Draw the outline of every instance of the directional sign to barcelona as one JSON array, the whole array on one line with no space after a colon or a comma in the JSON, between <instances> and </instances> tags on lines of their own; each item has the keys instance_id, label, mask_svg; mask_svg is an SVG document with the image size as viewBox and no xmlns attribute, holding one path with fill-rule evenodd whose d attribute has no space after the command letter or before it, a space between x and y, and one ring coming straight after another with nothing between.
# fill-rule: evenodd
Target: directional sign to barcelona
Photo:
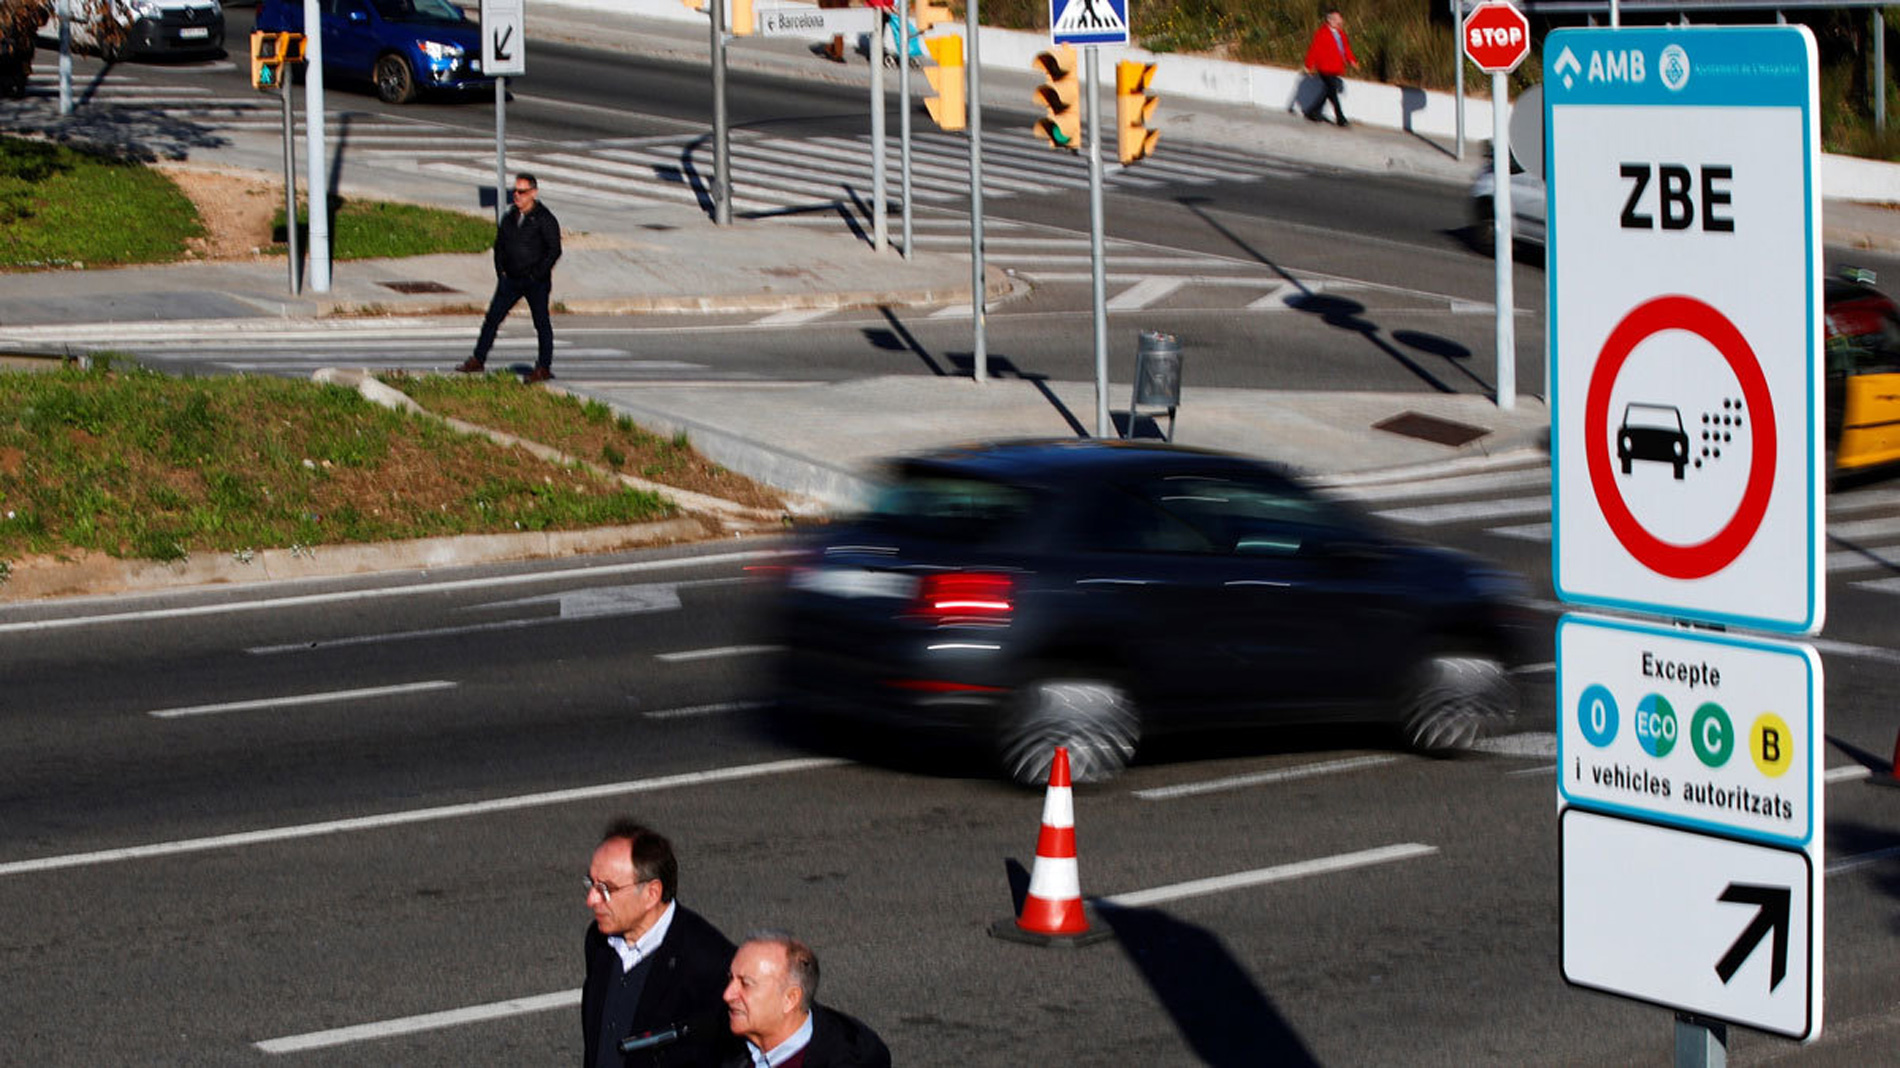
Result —
<instances>
[{"instance_id":1,"label":"directional sign to barcelona","mask_svg":"<svg viewBox=\"0 0 1900 1068\"><path fill-rule=\"evenodd\" d=\"M1127 44L1129 40L1128 0L1050 0L1051 38L1053 44Z\"/></svg>"},{"instance_id":2,"label":"directional sign to barcelona","mask_svg":"<svg viewBox=\"0 0 1900 1068\"><path fill-rule=\"evenodd\" d=\"M1586 29L1553 31L1544 43L1555 587L1564 601L1782 632L1814 633L1824 619L1821 400L1822 377L1817 85L1814 41L1804 26Z\"/></svg>"}]
</instances>

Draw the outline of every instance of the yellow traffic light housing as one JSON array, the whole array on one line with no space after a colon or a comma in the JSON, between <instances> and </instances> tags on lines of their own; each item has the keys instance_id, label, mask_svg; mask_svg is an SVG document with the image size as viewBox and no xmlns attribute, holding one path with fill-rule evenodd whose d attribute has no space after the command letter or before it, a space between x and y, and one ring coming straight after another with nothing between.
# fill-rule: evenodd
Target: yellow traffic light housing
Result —
<instances>
[{"instance_id":1,"label":"yellow traffic light housing","mask_svg":"<svg viewBox=\"0 0 1900 1068\"><path fill-rule=\"evenodd\" d=\"M917 33L925 33L938 24L951 21L952 13L947 3L933 3L929 0L913 0L912 20ZM962 52L959 46L959 57ZM958 66L962 65L959 59Z\"/></svg>"},{"instance_id":2,"label":"yellow traffic light housing","mask_svg":"<svg viewBox=\"0 0 1900 1068\"><path fill-rule=\"evenodd\" d=\"M1074 151L1081 149L1081 117L1079 107L1080 93L1075 50L1071 44L1061 44L1037 54L1031 66L1045 75L1045 83L1035 88L1036 98L1046 109L1046 115L1035 124L1034 131L1052 147Z\"/></svg>"},{"instance_id":3,"label":"yellow traffic light housing","mask_svg":"<svg viewBox=\"0 0 1900 1068\"><path fill-rule=\"evenodd\" d=\"M753 0L730 0L730 16L732 33L736 36L749 36L755 33L756 25Z\"/></svg>"},{"instance_id":4,"label":"yellow traffic light housing","mask_svg":"<svg viewBox=\"0 0 1900 1068\"><path fill-rule=\"evenodd\" d=\"M285 65L306 63L306 35L301 33L281 33L280 38L280 59Z\"/></svg>"},{"instance_id":5,"label":"yellow traffic light housing","mask_svg":"<svg viewBox=\"0 0 1900 1068\"><path fill-rule=\"evenodd\" d=\"M926 40L925 44L934 61L934 66L925 67L925 75L936 95L926 99L927 110L940 129L947 131L963 130L966 126L966 100L963 40L960 35L944 35Z\"/></svg>"},{"instance_id":6,"label":"yellow traffic light housing","mask_svg":"<svg viewBox=\"0 0 1900 1068\"><path fill-rule=\"evenodd\" d=\"M1124 60L1117 63L1116 81L1119 158L1124 165L1132 163L1151 155L1160 132L1149 127L1149 121L1158 104L1158 98L1148 92L1156 70L1156 64Z\"/></svg>"},{"instance_id":7,"label":"yellow traffic light housing","mask_svg":"<svg viewBox=\"0 0 1900 1068\"><path fill-rule=\"evenodd\" d=\"M281 87L283 76L283 50L286 44L283 38L288 35L273 32L255 31L251 36L252 84L256 89L275 89Z\"/></svg>"}]
</instances>

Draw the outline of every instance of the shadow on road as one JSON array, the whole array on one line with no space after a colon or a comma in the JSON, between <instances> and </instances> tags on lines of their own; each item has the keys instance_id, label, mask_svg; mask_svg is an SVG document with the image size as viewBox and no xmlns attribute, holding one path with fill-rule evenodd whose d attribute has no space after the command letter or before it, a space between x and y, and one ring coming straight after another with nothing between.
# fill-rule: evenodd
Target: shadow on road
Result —
<instances>
[{"instance_id":1,"label":"shadow on road","mask_svg":"<svg viewBox=\"0 0 1900 1068\"><path fill-rule=\"evenodd\" d=\"M1202 1063L1214 1066L1302 1066L1319 1064L1297 1034L1215 933L1152 908L1123 909L1097 902L1098 915L1112 929L1123 950Z\"/></svg>"}]
</instances>

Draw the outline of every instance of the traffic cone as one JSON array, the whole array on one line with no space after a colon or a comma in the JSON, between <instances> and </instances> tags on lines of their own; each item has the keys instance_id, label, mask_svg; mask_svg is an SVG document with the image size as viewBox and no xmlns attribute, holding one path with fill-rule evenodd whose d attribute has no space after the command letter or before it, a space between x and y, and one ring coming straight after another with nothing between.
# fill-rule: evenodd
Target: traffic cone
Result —
<instances>
[{"instance_id":1,"label":"traffic cone","mask_svg":"<svg viewBox=\"0 0 1900 1068\"><path fill-rule=\"evenodd\" d=\"M1043 945L1082 945L1108 937L1110 932L1092 927L1080 892L1075 845L1072 784L1067 748L1056 746L1044 804L1040 831L1027 894L1019 917L998 921L989 928L993 936Z\"/></svg>"}]
</instances>

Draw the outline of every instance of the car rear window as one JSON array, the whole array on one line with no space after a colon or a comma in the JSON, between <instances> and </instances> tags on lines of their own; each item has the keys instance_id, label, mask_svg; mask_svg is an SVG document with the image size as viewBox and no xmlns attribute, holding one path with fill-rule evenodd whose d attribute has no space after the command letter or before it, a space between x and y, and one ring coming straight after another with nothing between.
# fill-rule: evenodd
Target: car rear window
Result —
<instances>
[{"instance_id":1,"label":"car rear window","mask_svg":"<svg viewBox=\"0 0 1900 1068\"><path fill-rule=\"evenodd\" d=\"M865 521L881 528L939 540L966 543L995 542L1020 525L1033 508L1034 494L1021 487L984 479L933 474L903 473L878 493Z\"/></svg>"}]
</instances>

